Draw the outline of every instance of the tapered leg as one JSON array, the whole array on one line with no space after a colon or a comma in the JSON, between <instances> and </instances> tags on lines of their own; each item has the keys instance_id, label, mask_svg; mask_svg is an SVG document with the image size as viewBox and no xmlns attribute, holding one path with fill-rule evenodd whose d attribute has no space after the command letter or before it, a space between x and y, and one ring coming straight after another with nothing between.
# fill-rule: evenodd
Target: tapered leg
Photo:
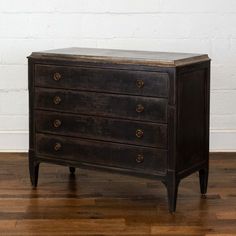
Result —
<instances>
[{"instance_id":1,"label":"tapered leg","mask_svg":"<svg viewBox=\"0 0 236 236\"><path fill-rule=\"evenodd\" d=\"M33 159L29 158L29 168L31 183L33 187L37 187L38 181L39 164L40 163L35 162Z\"/></svg>"},{"instance_id":2,"label":"tapered leg","mask_svg":"<svg viewBox=\"0 0 236 236\"><path fill-rule=\"evenodd\" d=\"M173 213L174 212L176 211L177 196L178 192L179 181L175 176L173 173L171 174L169 174L166 184L167 189L168 199L169 212Z\"/></svg>"},{"instance_id":3,"label":"tapered leg","mask_svg":"<svg viewBox=\"0 0 236 236\"><path fill-rule=\"evenodd\" d=\"M199 174L200 188L201 194L206 194L207 190L208 180L208 168L204 168L204 169L199 170Z\"/></svg>"},{"instance_id":4,"label":"tapered leg","mask_svg":"<svg viewBox=\"0 0 236 236\"><path fill-rule=\"evenodd\" d=\"M75 173L75 167L69 167L70 173L73 174Z\"/></svg>"}]
</instances>

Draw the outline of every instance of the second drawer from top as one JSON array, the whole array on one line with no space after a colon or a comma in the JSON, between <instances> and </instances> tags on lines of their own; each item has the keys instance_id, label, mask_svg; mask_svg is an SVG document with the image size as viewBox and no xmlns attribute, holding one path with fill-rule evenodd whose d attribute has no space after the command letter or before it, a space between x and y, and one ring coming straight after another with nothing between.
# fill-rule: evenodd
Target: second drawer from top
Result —
<instances>
[{"instance_id":1,"label":"second drawer from top","mask_svg":"<svg viewBox=\"0 0 236 236\"><path fill-rule=\"evenodd\" d=\"M99 116L120 118L144 121L148 121L160 123L167 123L167 116L168 100L164 98L157 98L134 96L101 93L93 92L79 91L56 89L36 88L35 95L36 95L34 107L38 109L56 111Z\"/></svg>"}]
</instances>

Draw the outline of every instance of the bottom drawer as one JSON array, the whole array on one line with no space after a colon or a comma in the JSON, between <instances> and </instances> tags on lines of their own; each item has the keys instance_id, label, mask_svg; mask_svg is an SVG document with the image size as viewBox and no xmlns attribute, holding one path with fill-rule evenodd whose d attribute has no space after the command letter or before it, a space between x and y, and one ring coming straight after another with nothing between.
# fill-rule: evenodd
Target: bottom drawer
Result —
<instances>
[{"instance_id":1,"label":"bottom drawer","mask_svg":"<svg viewBox=\"0 0 236 236\"><path fill-rule=\"evenodd\" d=\"M122 168L140 170L144 172L152 171L157 172L165 172L167 164L167 151L154 148L149 148L138 146L129 145L123 144L117 144L108 142L88 140L76 138L70 138L57 136L53 135L37 134L36 137L36 153L39 155L45 156L57 159L70 160L74 160L74 161L90 163Z\"/></svg>"}]
</instances>

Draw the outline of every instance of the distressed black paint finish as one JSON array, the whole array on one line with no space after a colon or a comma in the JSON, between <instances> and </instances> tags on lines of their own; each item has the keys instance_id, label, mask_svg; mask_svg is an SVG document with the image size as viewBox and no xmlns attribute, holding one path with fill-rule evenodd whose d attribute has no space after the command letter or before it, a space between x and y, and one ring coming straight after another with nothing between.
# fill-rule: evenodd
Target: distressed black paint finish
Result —
<instances>
[{"instance_id":1,"label":"distressed black paint finish","mask_svg":"<svg viewBox=\"0 0 236 236\"><path fill-rule=\"evenodd\" d=\"M30 134L29 166L32 185L37 187L39 163L46 162L68 166L72 175L76 167L97 169L151 178L159 179L166 185L170 212L175 212L178 188L181 179L197 171L199 172L200 189L202 194L206 194L207 188L209 161L209 108L210 74L210 60L206 55L108 50L71 48L32 54L29 58L29 90Z\"/></svg>"},{"instance_id":2,"label":"distressed black paint finish","mask_svg":"<svg viewBox=\"0 0 236 236\"><path fill-rule=\"evenodd\" d=\"M185 132L177 132L178 138L177 137L178 145L178 154L177 169L181 171L187 168L193 163L199 163L205 159L204 154L204 148L205 142L204 137L205 133L205 129L204 125L205 121L205 108L204 104L206 99L204 95L206 89L204 85L205 79L205 70L203 69L187 72L183 73L178 81L178 86L180 89L178 92L178 130L180 131L184 130Z\"/></svg>"},{"instance_id":3,"label":"distressed black paint finish","mask_svg":"<svg viewBox=\"0 0 236 236\"><path fill-rule=\"evenodd\" d=\"M168 73L144 71L120 70L111 69L91 68L78 67L62 66L43 65L37 64L35 67L35 74L37 78L35 82L36 86L43 87L47 87L56 88L81 90L90 91L95 91L113 93L137 95L143 96L164 97L168 97ZM138 83L143 80L143 85ZM58 74L58 78L54 78L56 74Z\"/></svg>"},{"instance_id":4,"label":"distressed black paint finish","mask_svg":"<svg viewBox=\"0 0 236 236\"><path fill-rule=\"evenodd\" d=\"M167 121L167 99L159 98L142 97L138 96L132 96L102 93L90 92L66 90L53 89L37 88L35 94L35 108L39 109L43 109L55 111L59 111L71 113L86 114L100 116L110 117L114 117L144 121L148 121L166 123ZM141 112L137 112L137 105L142 105L145 109ZM58 98L58 100L54 99Z\"/></svg>"},{"instance_id":5,"label":"distressed black paint finish","mask_svg":"<svg viewBox=\"0 0 236 236\"><path fill-rule=\"evenodd\" d=\"M105 166L122 167L128 169L140 169L148 173L149 171L158 172L166 172L167 154L167 150L161 150L139 146L135 147L135 146L125 144L109 143L101 141L90 140L75 138L70 138L51 135L37 134L36 139L37 144L36 147L36 153L39 155L43 155L51 157L51 158L76 161L81 162L105 165ZM59 143L61 148L55 149L55 145L58 145Z\"/></svg>"}]
</instances>

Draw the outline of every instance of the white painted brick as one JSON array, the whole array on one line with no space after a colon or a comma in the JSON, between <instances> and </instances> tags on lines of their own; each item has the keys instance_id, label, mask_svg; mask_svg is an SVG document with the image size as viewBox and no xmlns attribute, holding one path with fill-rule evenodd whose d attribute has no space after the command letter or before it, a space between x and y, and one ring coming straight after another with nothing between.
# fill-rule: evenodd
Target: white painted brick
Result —
<instances>
[{"instance_id":1,"label":"white painted brick","mask_svg":"<svg viewBox=\"0 0 236 236\"><path fill-rule=\"evenodd\" d=\"M160 11L160 0L148 0L148 2L144 0L121 0L117 1L105 0L71 0L65 3L65 1L63 0L57 0L55 6L56 4L56 10L60 12L80 12L109 13L123 13L152 12L156 12Z\"/></svg>"},{"instance_id":2,"label":"white painted brick","mask_svg":"<svg viewBox=\"0 0 236 236\"><path fill-rule=\"evenodd\" d=\"M31 37L32 38L52 38L57 35L55 35L54 27L59 23L63 21L63 17L54 13L55 14L45 13L36 13L34 14L21 13L17 14L0 14L0 37L1 39L8 38L6 39L18 38L22 39L23 38L27 39ZM66 17L70 15L69 14L65 15L65 20L68 24ZM58 20L61 19L61 21Z\"/></svg>"},{"instance_id":3,"label":"white painted brick","mask_svg":"<svg viewBox=\"0 0 236 236\"><path fill-rule=\"evenodd\" d=\"M177 0L179 1L174 0L170 0L166 1L167 0L162 0L161 3L161 8L162 12L178 12L182 13L197 12L214 12L223 13L221 12L230 13L235 13L236 11L236 1L234 0L197 0L199 1L191 0Z\"/></svg>"},{"instance_id":4,"label":"white painted brick","mask_svg":"<svg viewBox=\"0 0 236 236\"><path fill-rule=\"evenodd\" d=\"M66 38L75 37L79 38L83 37L104 38L120 37L155 38L184 38L189 37L193 38L220 37L228 37L236 34L236 29L229 23L236 20L236 16L232 15L229 17L218 16L214 14L210 14L206 15L202 14L121 14L76 14L17 14L20 19L14 19L13 14L5 14L0 16L3 18L7 17L6 21L10 21L13 29L16 28L16 30L9 30L4 23L0 29L0 34L7 38L16 37L24 38L28 37L41 38ZM220 32L225 31L224 34Z\"/></svg>"},{"instance_id":5,"label":"white painted brick","mask_svg":"<svg viewBox=\"0 0 236 236\"><path fill-rule=\"evenodd\" d=\"M223 89L236 89L236 66L234 65L222 64L218 65L214 63L214 57L213 57L211 73L211 89L213 90L218 89L216 90Z\"/></svg>"},{"instance_id":6,"label":"white painted brick","mask_svg":"<svg viewBox=\"0 0 236 236\"><path fill-rule=\"evenodd\" d=\"M236 98L236 90L213 90L211 94L211 114L214 115L235 115L236 113L236 108L235 104Z\"/></svg>"},{"instance_id":7,"label":"white painted brick","mask_svg":"<svg viewBox=\"0 0 236 236\"><path fill-rule=\"evenodd\" d=\"M36 13L34 14L28 14L29 20L29 29L28 37L34 38L36 39L40 38L45 39L45 38L50 39L56 39L59 35L64 35L64 37L67 37L67 31L72 31L77 32L76 30L76 26L80 24L80 20L79 22L77 18L72 17L77 15L50 13Z\"/></svg>"},{"instance_id":8,"label":"white painted brick","mask_svg":"<svg viewBox=\"0 0 236 236\"><path fill-rule=\"evenodd\" d=\"M107 47L110 48L122 49L143 50L155 51L188 52L205 53L209 53L211 49L211 41L207 39L152 39L148 38L142 39L133 38L125 39L120 39L114 38L116 39L99 39L97 42L98 47L103 48Z\"/></svg>"},{"instance_id":9,"label":"white painted brick","mask_svg":"<svg viewBox=\"0 0 236 236\"><path fill-rule=\"evenodd\" d=\"M212 52L210 56L212 57L214 65L215 64L220 64L229 66L235 66L236 56L236 54L232 53L232 49L230 40L222 39L213 39L212 42Z\"/></svg>"},{"instance_id":10,"label":"white painted brick","mask_svg":"<svg viewBox=\"0 0 236 236\"><path fill-rule=\"evenodd\" d=\"M59 23L55 26L55 30L56 34L60 37L64 37L71 38L69 37L90 38L117 38L150 37L154 37L159 23L159 16L141 14L143 15L133 14L124 15L116 14L70 14L72 15L67 15L60 19L58 19ZM70 22L74 22L71 26Z\"/></svg>"},{"instance_id":11,"label":"white painted brick","mask_svg":"<svg viewBox=\"0 0 236 236\"><path fill-rule=\"evenodd\" d=\"M232 54L236 54L236 38L232 38L230 42L230 47Z\"/></svg>"},{"instance_id":12,"label":"white painted brick","mask_svg":"<svg viewBox=\"0 0 236 236\"><path fill-rule=\"evenodd\" d=\"M216 14L214 18L215 19L214 24L215 30L214 35L211 35L213 39L214 38L223 38L228 39L232 37L236 37L236 29L235 25L236 19L236 14L234 13L230 13L232 14ZM207 16L206 18L205 16L205 20L208 20Z\"/></svg>"},{"instance_id":13,"label":"white painted brick","mask_svg":"<svg viewBox=\"0 0 236 236\"><path fill-rule=\"evenodd\" d=\"M27 29L25 29L25 33L19 34L21 38L51 38L55 39L60 38L99 38L122 38L137 37L153 38L158 36L160 20L160 15L150 14L92 14L62 14L56 13L54 14L35 14L26 16L29 18L27 25ZM7 38L13 38L18 34L14 32L8 33L6 28L3 32L3 36Z\"/></svg>"},{"instance_id":14,"label":"white painted brick","mask_svg":"<svg viewBox=\"0 0 236 236\"><path fill-rule=\"evenodd\" d=\"M85 47L96 48L97 46L97 40L95 39L83 39L77 38L79 39L69 39L71 40L65 39L55 39L54 42L54 48L62 48L66 46L67 47Z\"/></svg>"},{"instance_id":15,"label":"white painted brick","mask_svg":"<svg viewBox=\"0 0 236 236\"><path fill-rule=\"evenodd\" d=\"M112 39L98 39L97 42L97 46L100 48L112 48L117 49L136 50L159 51L160 49L160 40L156 39L147 39L149 38L143 39L131 38L123 39L119 38L116 38ZM162 51L165 50L164 48Z\"/></svg>"},{"instance_id":16,"label":"white painted brick","mask_svg":"<svg viewBox=\"0 0 236 236\"><path fill-rule=\"evenodd\" d=\"M229 131L231 130L212 130L210 134L210 150L213 151L226 151L235 152L236 150L236 132L235 130Z\"/></svg>"},{"instance_id":17,"label":"white painted brick","mask_svg":"<svg viewBox=\"0 0 236 236\"><path fill-rule=\"evenodd\" d=\"M91 21L99 22L96 24L92 24L88 23L86 26L86 30L83 34L90 37L117 38L126 38L165 39L206 39L210 38L214 36L217 29L217 24L215 19L215 15L211 15L206 17L205 21L203 20L199 22L199 18L205 17L204 15L178 14L133 14L127 15L94 15L91 20L90 15L84 15L87 19L84 21L88 22L90 18ZM97 25L101 32L97 32Z\"/></svg>"},{"instance_id":18,"label":"white painted brick","mask_svg":"<svg viewBox=\"0 0 236 236\"><path fill-rule=\"evenodd\" d=\"M217 14L202 14L204 13L192 14L188 13L182 14L174 13L170 14L169 12L164 14L160 14L160 21L158 27L158 31L155 31L159 34L154 34L154 37L163 38L212 38L210 39L218 38L222 38L227 39L236 35L236 28L233 22L236 22L236 14L223 14L225 15Z\"/></svg>"},{"instance_id":19,"label":"white painted brick","mask_svg":"<svg viewBox=\"0 0 236 236\"><path fill-rule=\"evenodd\" d=\"M164 14L161 14L160 21L158 25L158 30L154 33L154 37L161 38L198 38L196 39L203 38L210 38L215 37L216 33L221 29L220 25L224 24L218 19L218 15L214 14L203 14L201 13L197 14L193 14L187 13L185 14L168 13ZM232 33L228 32L225 35L223 34L220 36L227 37Z\"/></svg>"},{"instance_id":20,"label":"white painted brick","mask_svg":"<svg viewBox=\"0 0 236 236\"><path fill-rule=\"evenodd\" d=\"M27 59L26 57L30 55L33 51L39 51L48 49L53 48L54 41L50 39L14 39L8 39L10 40L5 39L4 40L0 40L0 44L1 58L2 64L16 64L18 65L27 64Z\"/></svg>"},{"instance_id":21,"label":"white painted brick","mask_svg":"<svg viewBox=\"0 0 236 236\"><path fill-rule=\"evenodd\" d=\"M14 89L12 90L27 89L28 87L28 82L27 78L28 76L27 72L28 70L26 65L0 65L0 89L3 90L7 90Z\"/></svg>"},{"instance_id":22,"label":"white painted brick","mask_svg":"<svg viewBox=\"0 0 236 236\"><path fill-rule=\"evenodd\" d=\"M72 0L68 1L62 0L49 0L51 1L44 0L40 1L24 0L20 1L16 0L2 0L0 7L0 12L35 12L33 13L42 12L55 12L53 11L62 12L86 12L101 13L105 12L114 13L147 12L156 12L160 11L160 0L149 0L147 5L147 1L143 0L122 0L118 1L102 0Z\"/></svg>"},{"instance_id":23,"label":"white painted brick","mask_svg":"<svg viewBox=\"0 0 236 236\"><path fill-rule=\"evenodd\" d=\"M27 115L28 113L28 95L27 91L0 91L0 114L3 115Z\"/></svg>"},{"instance_id":24,"label":"white painted brick","mask_svg":"<svg viewBox=\"0 0 236 236\"><path fill-rule=\"evenodd\" d=\"M87 36L83 34L83 28L87 26L87 25L94 24L93 18L94 16L89 14L90 18L90 19L87 23L85 19L87 15L85 14L77 14L71 13L73 14L54 14L50 19L50 31L52 35L51 37L55 39L65 38L69 39L74 38L80 38L87 37ZM47 24L47 17L44 22L44 24ZM39 14L38 16L39 22L41 17ZM96 30L96 33L99 29L99 24ZM44 29L41 30L44 31Z\"/></svg>"},{"instance_id":25,"label":"white painted brick","mask_svg":"<svg viewBox=\"0 0 236 236\"><path fill-rule=\"evenodd\" d=\"M9 152L14 151L19 152L27 152L28 150L29 137L28 132L10 132L8 133L4 132L0 132L0 152Z\"/></svg>"},{"instance_id":26,"label":"white painted brick","mask_svg":"<svg viewBox=\"0 0 236 236\"><path fill-rule=\"evenodd\" d=\"M0 39L5 38L21 38L28 37L30 32L29 25L29 19L28 15L24 14L0 14Z\"/></svg>"},{"instance_id":27,"label":"white painted brick","mask_svg":"<svg viewBox=\"0 0 236 236\"><path fill-rule=\"evenodd\" d=\"M28 129L28 115L0 115L0 132L3 131L27 131Z\"/></svg>"},{"instance_id":28,"label":"white painted brick","mask_svg":"<svg viewBox=\"0 0 236 236\"><path fill-rule=\"evenodd\" d=\"M211 115L210 120L210 126L213 131L213 129L220 130L235 130L236 124L236 115Z\"/></svg>"},{"instance_id":29,"label":"white painted brick","mask_svg":"<svg viewBox=\"0 0 236 236\"><path fill-rule=\"evenodd\" d=\"M0 12L4 12L4 13L8 12L13 13L30 12L28 13L35 12L51 12L55 10L56 6L56 0L49 0L51 1L43 0L39 1L25 0L20 0L22 1L16 0L1 0L0 8Z\"/></svg>"},{"instance_id":30,"label":"white painted brick","mask_svg":"<svg viewBox=\"0 0 236 236\"><path fill-rule=\"evenodd\" d=\"M211 50L211 41L208 39L200 39L188 38L186 39L164 39L158 40L159 45L159 49L161 52L161 50L177 52L184 52L189 53L187 52L198 53L209 54Z\"/></svg>"}]
</instances>

